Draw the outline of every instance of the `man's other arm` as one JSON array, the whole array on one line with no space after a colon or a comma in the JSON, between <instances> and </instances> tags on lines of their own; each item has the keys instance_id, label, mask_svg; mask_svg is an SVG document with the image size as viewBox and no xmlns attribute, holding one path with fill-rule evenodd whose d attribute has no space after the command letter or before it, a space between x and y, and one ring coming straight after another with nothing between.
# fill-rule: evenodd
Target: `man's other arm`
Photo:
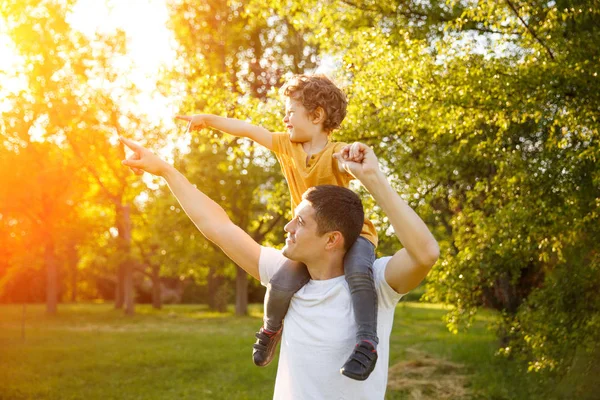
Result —
<instances>
[{"instance_id":1,"label":"man's other arm","mask_svg":"<svg viewBox=\"0 0 600 400\"><path fill-rule=\"evenodd\" d=\"M387 216L394 229L395 233L403 247L393 255L386 268L385 277L389 285L400 294L404 294L417 287L429 272L439 257L439 248L437 242L424 222L391 186L387 178L379 168L378 161L372 149L362 143L354 143L343 150L337 158L342 161L345 159L346 167L365 187L371 194ZM358 160L358 162L347 160Z\"/></svg>"},{"instance_id":2,"label":"man's other arm","mask_svg":"<svg viewBox=\"0 0 600 400\"><path fill-rule=\"evenodd\" d=\"M188 216L204 236L221 248L226 255L235 263L256 279L260 279L259 268L260 245L256 242L245 232L232 222L223 208L195 187L176 169L155 155L149 150L136 143L124 138L120 138L121 142L128 146L135 153L122 163L133 168L138 168L155 175L162 176L166 181L170 189Z\"/></svg>"}]
</instances>

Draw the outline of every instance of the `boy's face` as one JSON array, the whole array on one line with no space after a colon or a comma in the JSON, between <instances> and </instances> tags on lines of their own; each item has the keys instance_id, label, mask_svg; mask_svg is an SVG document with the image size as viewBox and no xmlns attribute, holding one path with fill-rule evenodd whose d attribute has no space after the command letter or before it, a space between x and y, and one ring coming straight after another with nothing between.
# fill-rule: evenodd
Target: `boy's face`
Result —
<instances>
[{"instance_id":1,"label":"boy's face","mask_svg":"<svg viewBox=\"0 0 600 400\"><path fill-rule=\"evenodd\" d=\"M286 110L283 122L284 121L292 142L303 143L311 140L318 134L322 133L322 123L315 123L301 102L289 97L286 100Z\"/></svg>"}]
</instances>

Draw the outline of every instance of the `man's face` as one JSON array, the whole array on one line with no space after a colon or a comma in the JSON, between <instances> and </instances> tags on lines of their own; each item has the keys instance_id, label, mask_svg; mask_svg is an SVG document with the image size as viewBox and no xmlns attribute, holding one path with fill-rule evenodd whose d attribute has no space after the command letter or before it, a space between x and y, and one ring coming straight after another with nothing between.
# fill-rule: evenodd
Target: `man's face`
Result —
<instances>
[{"instance_id":1,"label":"man's face","mask_svg":"<svg viewBox=\"0 0 600 400\"><path fill-rule=\"evenodd\" d=\"M318 236L317 223L314 217L315 212L311 204L304 199L298 206L295 211L295 216L283 229L288 233L285 245L283 249L283 254L287 257L295 261L304 262L311 259L318 258L322 250L324 250L327 239L327 235Z\"/></svg>"},{"instance_id":2,"label":"man's face","mask_svg":"<svg viewBox=\"0 0 600 400\"><path fill-rule=\"evenodd\" d=\"M294 99L288 97L286 100L286 112L283 120L290 135L290 138L292 142L302 143L311 140L314 135L318 130L316 125L312 121L306 109L302 104L302 103Z\"/></svg>"}]
</instances>

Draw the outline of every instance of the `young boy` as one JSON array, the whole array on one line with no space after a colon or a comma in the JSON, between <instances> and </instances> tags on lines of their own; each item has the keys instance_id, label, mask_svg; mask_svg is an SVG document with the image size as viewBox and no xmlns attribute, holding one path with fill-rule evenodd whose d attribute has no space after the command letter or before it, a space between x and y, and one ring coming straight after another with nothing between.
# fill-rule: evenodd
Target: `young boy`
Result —
<instances>
[{"instance_id":1,"label":"young boy","mask_svg":"<svg viewBox=\"0 0 600 400\"><path fill-rule=\"evenodd\" d=\"M286 98L286 112L284 120L288 133L272 133L265 129L243 121L205 114L176 117L189 122L187 130L198 130L209 126L232 135L249 138L274 152L280 164L290 190L292 209L296 208L301 201L301 195L310 187L327 184L347 187L353 178L333 156L347 144L329 141L332 131L339 127L346 114L347 101L343 92L324 75L299 75L294 77L283 86L283 93ZM349 248L344 261L345 277L350 290L357 327L356 345L352 354L341 369L341 373L355 380L366 380L374 368L377 360L377 296L374 285L372 269L377 241L377 233L372 223L366 217L361 235L355 243L346 244ZM290 260L271 279L266 291L264 324L256 335L258 339L254 345L253 356L254 364L265 367L273 358L276 346L281 337L283 321L293 295L310 280L310 276L304 264L294 262ZM351 158L360 158L360 154L346 154Z\"/></svg>"}]
</instances>

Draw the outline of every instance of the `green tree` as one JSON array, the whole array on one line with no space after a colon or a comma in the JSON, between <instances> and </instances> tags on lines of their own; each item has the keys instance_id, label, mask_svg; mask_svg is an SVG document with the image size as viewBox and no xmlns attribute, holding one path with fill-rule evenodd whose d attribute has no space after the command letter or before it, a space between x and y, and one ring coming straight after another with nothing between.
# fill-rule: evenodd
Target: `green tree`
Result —
<instances>
[{"instance_id":1,"label":"green tree","mask_svg":"<svg viewBox=\"0 0 600 400\"><path fill-rule=\"evenodd\" d=\"M280 116L283 106L276 98L276 91L285 73L299 73L316 65L318 47L307 43L304 33L294 27L289 18L276 15L271 8L263 6L257 7L240 2L208 2L201 5L188 1L170 2L171 10L171 26L179 45L176 67L166 78L168 87L184 88L186 94L181 112L203 112L250 120L273 129L281 128ZM215 199L219 199L234 221L260 242L269 241L280 243L282 237L283 215L289 208L285 185L274 157L264 150L245 141L217 133L205 131L191 136L191 152L185 156L181 167L189 178ZM236 313L246 314L248 283L245 271L236 266L234 275L236 280ZM210 298L220 297L213 290L213 281L218 281L229 263L219 250L219 262L211 261L207 276ZM207 251L199 256L212 261Z\"/></svg>"},{"instance_id":2,"label":"green tree","mask_svg":"<svg viewBox=\"0 0 600 400\"><path fill-rule=\"evenodd\" d=\"M362 140L375 146L385 168L395 175L397 188L434 229L443 249L442 258L430 276L427 297L454 305L448 316L448 327L455 332L481 307L493 307L503 315L498 330L502 352L527 361L531 370L553 370L560 373L568 372L577 348L590 355L597 348L599 307L596 245L599 198L598 131L600 18L596 2L578 1L535 2L516 1L448 2L378 2L345 0L328 2L296 1L276 6L279 13L290 17L298 30L310 30L307 40L339 60L338 80L346 82L351 105L340 136L347 141ZM382 232L382 246L386 246L388 235Z\"/></svg>"}]
</instances>

